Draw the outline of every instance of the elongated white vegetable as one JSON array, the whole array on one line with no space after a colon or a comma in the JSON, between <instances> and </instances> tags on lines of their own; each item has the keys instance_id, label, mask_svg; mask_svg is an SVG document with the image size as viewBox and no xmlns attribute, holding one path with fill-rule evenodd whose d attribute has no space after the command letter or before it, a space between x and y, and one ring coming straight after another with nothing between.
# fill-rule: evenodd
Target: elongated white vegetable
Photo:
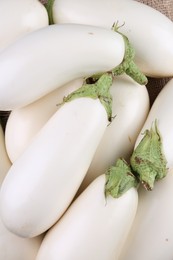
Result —
<instances>
[{"instance_id":1,"label":"elongated white vegetable","mask_svg":"<svg viewBox=\"0 0 173 260\"><path fill-rule=\"evenodd\" d=\"M111 195L105 196L105 184L106 182L105 175L101 175L95 180L89 186L73 203L59 222L58 222L49 230L44 239L37 256L36 260L55 260L59 259L64 260L86 260L90 259L97 260L105 260L107 259L112 260L117 259L122 249L122 247L133 222L136 212L138 201L138 195L136 190L133 186L127 190L124 194L117 198L115 198ZM119 186L119 182L117 181L118 186Z\"/></svg>"},{"instance_id":2,"label":"elongated white vegetable","mask_svg":"<svg viewBox=\"0 0 173 260\"><path fill-rule=\"evenodd\" d=\"M128 161L133 150L136 139L145 121L148 114L149 108L149 99L148 92L145 86L141 86L135 82L127 76L123 75L115 79L113 84L110 90L113 98L113 105L112 110L115 117L111 124L107 128L101 141L97 149L93 159L86 176L80 188L79 192L86 188L87 185L99 175L104 173L108 167L114 163L117 158L122 157Z\"/></svg>"},{"instance_id":3,"label":"elongated white vegetable","mask_svg":"<svg viewBox=\"0 0 173 260\"><path fill-rule=\"evenodd\" d=\"M149 98L147 90L145 86L142 86L136 83L126 75L116 77L110 90L113 98L113 103L112 112L115 118L106 130L102 140L97 149L85 181L87 181L90 175L89 183L98 175L104 173L108 166L114 163L115 159L123 156L123 158L128 159L132 151L137 136L147 116L149 108ZM59 107L55 105L61 102L64 95L67 95L71 91L78 88L82 83L82 78L81 78L69 83L37 101L25 107L18 109L12 111L7 122L5 138L7 150L10 160L14 162L31 141L34 136Z\"/></svg>"},{"instance_id":4,"label":"elongated white vegetable","mask_svg":"<svg viewBox=\"0 0 173 260\"><path fill-rule=\"evenodd\" d=\"M5 176L11 165L11 163L7 154L5 144L5 139L2 127L1 128L1 123L0 125L0 184L1 184Z\"/></svg>"},{"instance_id":5,"label":"elongated white vegetable","mask_svg":"<svg viewBox=\"0 0 173 260\"><path fill-rule=\"evenodd\" d=\"M8 155L11 161L14 162L29 144L33 138L41 128L48 120L59 108L61 106L57 106L57 104L62 103L63 97L81 86L83 82L82 77L61 87L57 89L35 102L25 107L20 108L16 109L11 112L6 125L5 136L5 141Z\"/></svg>"},{"instance_id":6,"label":"elongated white vegetable","mask_svg":"<svg viewBox=\"0 0 173 260\"><path fill-rule=\"evenodd\" d=\"M17 236L8 231L5 227L0 218L0 259L5 260L35 260L35 259L43 237L41 236L35 238L29 239L24 239ZM5 147L4 134L1 125L0 126L0 187L1 185L7 172L10 168L11 164L7 155Z\"/></svg>"},{"instance_id":7,"label":"elongated white vegetable","mask_svg":"<svg viewBox=\"0 0 173 260\"><path fill-rule=\"evenodd\" d=\"M46 27L31 33L21 39L1 53L0 58L0 110L10 110L24 106L40 98L51 91L76 78L87 76L97 73L108 71L120 64L124 58L125 46L123 38L119 33L106 29L92 26L82 25L67 25L54 25Z\"/></svg>"},{"instance_id":8,"label":"elongated white vegetable","mask_svg":"<svg viewBox=\"0 0 173 260\"><path fill-rule=\"evenodd\" d=\"M54 0L56 1L48 0L54 2L52 11L54 23L74 23L89 24L102 27L111 28L112 24L118 21L120 26L124 24L120 29L120 31L127 35L136 51L136 63L145 74L149 76L160 77L171 75L173 75L173 22L160 12L148 6L133 0L94 0L96 1L88 0Z\"/></svg>"},{"instance_id":9,"label":"elongated white vegetable","mask_svg":"<svg viewBox=\"0 0 173 260\"><path fill-rule=\"evenodd\" d=\"M43 238L44 237L40 236L33 238L29 239L19 237L13 234L6 229L1 220L0 221L0 259L5 260L35 260L37 254Z\"/></svg>"},{"instance_id":10,"label":"elongated white vegetable","mask_svg":"<svg viewBox=\"0 0 173 260\"><path fill-rule=\"evenodd\" d=\"M173 233L171 228L173 215L173 208L171 200L173 193L173 157L172 159L173 149L172 145L173 139L173 131L172 133L173 125L172 119L173 105L172 101L173 91L173 80L170 80L162 90L155 101L144 126L142 132L150 127L153 121L156 117L158 120L158 127L161 134L163 146L163 151L166 157L168 166L170 170L165 178L155 183L154 189L150 192L148 192L141 188L139 195L139 207L132 231L129 236L124 252L121 258L122 260L129 259L137 260L138 259L144 260L145 259L151 260L156 259L160 260L165 259L172 259ZM141 138L140 134L135 145L137 145Z\"/></svg>"},{"instance_id":11,"label":"elongated white vegetable","mask_svg":"<svg viewBox=\"0 0 173 260\"><path fill-rule=\"evenodd\" d=\"M109 93L106 98L105 90L106 85L103 84L104 93L98 92L99 100L95 95L94 98L86 97L81 97L65 103L50 119L19 158L14 162L3 183L0 196L1 216L6 227L11 231L23 237L32 237L40 234L52 226L64 212L67 208L72 200L84 177L93 157L95 151L103 135L108 123L108 115L103 105L102 95L107 100L109 100ZM103 80L107 82L107 88L112 84L112 77L107 74L102 76L96 86L102 86ZM89 86L89 90L96 91L94 87ZM82 94L84 93L82 88Z\"/></svg>"},{"instance_id":12,"label":"elongated white vegetable","mask_svg":"<svg viewBox=\"0 0 173 260\"><path fill-rule=\"evenodd\" d=\"M152 191L153 192L146 192L143 188L139 189L139 203L137 212L132 229L129 235L127 242L124 247L120 260L127 260L131 259L136 260L144 260L146 259L151 260L155 259L160 260L165 259L172 260L173 234L172 226L173 212L172 200L173 194L173 170L170 170L165 178L157 183Z\"/></svg>"},{"instance_id":13,"label":"elongated white vegetable","mask_svg":"<svg viewBox=\"0 0 173 260\"><path fill-rule=\"evenodd\" d=\"M1 0L0 3L0 52L6 48L8 46L13 43L21 37L30 32L34 31L43 27L48 26L48 15L46 10L44 6L37 0Z\"/></svg>"}]
</instances>

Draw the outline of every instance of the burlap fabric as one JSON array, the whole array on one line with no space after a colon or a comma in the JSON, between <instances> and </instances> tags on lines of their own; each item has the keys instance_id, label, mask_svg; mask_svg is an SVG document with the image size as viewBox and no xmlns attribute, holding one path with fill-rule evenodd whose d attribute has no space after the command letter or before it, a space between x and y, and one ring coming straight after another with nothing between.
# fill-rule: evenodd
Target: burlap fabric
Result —
<instances>
[{"instance_id":1,"label":"burlap fabric","mask_svg":"<svg viewBox=\"0 0 173 260\"><path fill-rule=\"evenodd\" d=\"M150 6L154 8L164 14L171 20L173 21L173 0L137 0L135 1L141 2ZM170 78L157 79L153 78L149 78L149 81L147 87L149 92L151 103L151 105L160 91Z\"/></svg>"},{"instance_id":2,"label":"burlap fabric","mask_svg":"<svg viewBox=\"0 0 173 260\"><path fill-rule=\"evenodd\" d=\"M137 0L135 1L141 2L150 6L156 9L167 16L169 19L173 21L173 0ZM147 88L150 96L150 100L151 106L160 91L167 82L170 79L168 78L157 79L155 78L148 78L149 82L148 80ZM4 127L8 116L8 114L6 111L5 113L0 111L0 117ZM46 3L46 0L39 0L43 3Z\"/></svg>"}]
</instances>

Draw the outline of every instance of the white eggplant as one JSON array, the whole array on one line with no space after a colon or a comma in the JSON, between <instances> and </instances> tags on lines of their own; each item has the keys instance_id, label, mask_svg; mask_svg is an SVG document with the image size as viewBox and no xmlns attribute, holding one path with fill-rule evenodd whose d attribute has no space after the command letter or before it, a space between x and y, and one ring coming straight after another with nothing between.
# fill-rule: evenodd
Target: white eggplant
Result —
<instances>
[{"instance_id":1,"label":"white eggplant","mask_svg":"<svg viewBox=\"0 0 173 260\"><path fill-rule=\"evenodd\" d=\"M46 10L44 6L37 0L1 0L0 3L0 52L20 38L28 33L32 32L43 27L48 26L48 15Z\"/></svg>"},{"instance_id":2,"label":"white eggplant","mask_svg":"<svg viewBox=\"0 0 173 260\"><path fill-rule=\"evenodd\" d=\"M139 190L139 206L132 230L129 235L129 238L125 246L124 251L120 259L123 260L129 259L138 260L138 259L142 260L146 259L151 260L155 259L160 260L164 259L171 260L173 255L172 252L173 242L173 232L171 227L173 216L173 208L171 200L173 193L173 156L172 158L173 150L172 144L173 140L173 123L172 119L173 107L172 99L173 95L173 80L170 80L165 86L159 94L154 103L141 133L151 127L152 123L156 118L158 121L158 128L162 137L163 151L166 158L169 170L165 178L156 182L152 191L148 192L141 187ZM136 142L136 147L141 139L141 134L140 134Z\"/></svg>"},{"instance_id":3,"label":"white eggplant","mask_svg":"<svg viewBox=\"0 0 173 260\"><path fill-rule=\"evenodd\" d=\"M165 178L157 183L152 191L148 192L142 188L139 189L139 202L136 216L133 225L126 243L122 251L121 257L118 259L123 260L127 260L131 259L136 260L151 260L155 259L160 260L166 259L167 260L172 260L173 256L172 247L173 249L173 232L172 228L173 210L172 202L173 192L173 170L170 170Z\"/></svg>"},{"instance_id":4,"label":"white eggplant","mask_svg":"<svg viewBox=\"0 0 173 260\"><path fill-rule=\"evenodd\" d=\"M28 147L14 163L10 169L3 183L0 196L1 216L6 227L12 232L23 237L33 237L42 233L48 229L60 218L71 202L84 177L99 143L107 126L109 118L104 106L98 98L81 97L65 103L49 120L38 133ZM109 88L113 78L106 73L106 80L103 75L99 81L101 87L104 78L108 83ZM100 100L102 94L98 93ZM85 93L82 88L81 93ZM92 89L89 85L89 91ZM109 94L105 100L108 100ZM105 84L103 86L105 92ZM106 94L104 93L104 99Z\"/></svg>"},{"instance_id":5,"label":"white eggplant","mask_svg":"<svg viewBox=\"0 0 173 260\"><path fill-rule=\"evenodd\" d=\"M107 260L105 259L113 260L118 259L120 253L123 245L130 230L136 213L138 202L138 196L137 191L133 186L118 198L110 195L105 197L105 186L106 180L105 175L101 175L91 183L85 191L76 199L63 216L47 233L43 241L37 256L36 260L55 260L59 259L64 260L86 260L90 259L97 260Z\"/></svg>"},{"instance_id":6,"label":"white eggplant","mask_svg":"<svg viewBox=\"0 0 173 260\"><path fill-rule=\"evenodd\" d=\"M29 104L74 79L81 77L86 77L96 73L105 72L110 70L119 65L123 60L125 52L125 46L123 37L118 33L112 30L86 25L73 24L67 25L51 25L45 28L40 29L27 35L8 48L3 51L0 56L0 110L12 110Z\"/></svg>"},{"instance_id":7,"label":"white eggplant","mask_svg":"<svg viewBox=\"0 0 173 260\"><path fill-rule=\"evenodd\" d=\"M5 139L6 149L11 162L14 162L29 144L34 137L37 133L44 125L48 120L59 108L58 104L62 102L64 96L77 89L81 86L83 82L82 77L61 87L57 89L45 96L27 106L17 109L13 110L10 115L7 121L5 133Z\"/></svg>"},{"instance_id":8,"label":"white eggplant","mask_svg":"<svg viewBox=\"0 0 173 260\"><path fill-rule=\"evenodd\" d=\"M5 260L35 260L37 253L42 241L42 236L30 239L25 239L17 236L8 231L5 227L3 223L0 218L0 259ZM1 125L0 126L0 187L6 175L6 174L10 168L11 164L6 152L5 145L4 134Z\"/></svg>"},{"instance_id":9,"label":"white eggplant","mask_svg":"<svg viewBox=\"0 0 173 260\"><path fill-rule=\"evenodd\" d=\"M78 193L85 189L98 175L104 174L106 170L109 166L114 164L115 160L121 157L129 161L129 159L134 147L136 139L145 121L148 114L149 108L149 97L148 92L145 86L140 85L127 76L123 75L115 78L114 82L110 90L113 98L113 105L112 110L114 118L112 122L107 128L99 145L89 168L86 176L83 181Z\"/></svg>"},{"instance_id":10,"label":"white eggplant","mask_svg":"<svg viewBox=\"0 0 173 260\"><path fill-rule=\"evenodd\" d=\"M40 236L33 238L22 238L15 235L8 231L3 224L1 220L0 221L0 259L5 260L35 260L37 254L43 238L44 237Z\"/></svg>"},{"instance_id":11,"label":"white eggplant","mask_svg":"<svg viewBox=\"0 0 173 260\"><path fill-rule=\"evenodd\" d=\"M107 28L111 28L112 24L118 21L119 25L123 25L120 29L129 39L136 51L136 62L142 72L149 76L158 77L173 76L173 22L164 15L155 9L137 1L129 0L86 0L47 0L53 3L52 15L54 23L73 23L88 24Z\"/></svg>"},{"instance_id":12,"label":"white eggplant","mask_svg":"<svg viewBox=\"0 0 173 260\"><path fill-rule=\"evenodd\" d=\"M142 86L136 83L126 75L116 77L110 90L113 98L113 103L112 112L115 118L106 130L101 142L98 147L86 178L83 184L86 186L90 182L98 175L104 173L108 166L113 164L115 160L123 156L123 158L128 159L132 151L137 136L147 116L149 108L149 98L147 90L145 86ZM39 100L25 107L14 110L11 112L7 122L5 136L5 140L8 154L11 161L14 162L27 146L38 131L56 111L59 107L55 105L60 103L65 95L78 88L82 83L82 78L81 78L71 82L47 95Z\"/></svg>"}]
</instances>

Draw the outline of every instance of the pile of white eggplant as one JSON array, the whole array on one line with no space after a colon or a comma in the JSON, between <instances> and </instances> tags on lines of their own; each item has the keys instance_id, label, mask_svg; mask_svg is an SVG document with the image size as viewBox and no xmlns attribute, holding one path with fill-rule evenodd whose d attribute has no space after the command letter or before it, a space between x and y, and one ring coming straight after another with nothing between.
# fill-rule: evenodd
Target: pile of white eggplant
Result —
<instances>
[{"instance_id":1,"label":"pile of white eggplant","mask_svg":"<svg viewBox=\"0 0 173 260\"><path fill-rule=\"evenodd\" d=\"M171 228L173 216L173 207L170 200L173 195L173 79L168 82L159 94L151 107L147 87L147 77L173 77L173 22L161 13L150 7L133 0L50 0L44 5L37 0L0 0L0 111L10 112L4 132L0 123L0 259L5 260L149 260L173 260L173 232Z\"/></svg>"}]
</instances>

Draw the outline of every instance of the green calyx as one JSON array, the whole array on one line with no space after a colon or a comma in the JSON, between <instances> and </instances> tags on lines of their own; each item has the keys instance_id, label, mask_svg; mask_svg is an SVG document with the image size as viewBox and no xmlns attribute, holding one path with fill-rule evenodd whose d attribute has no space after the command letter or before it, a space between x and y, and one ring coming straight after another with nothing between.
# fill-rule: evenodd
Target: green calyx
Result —
<instances>
[{"instance_id":1,"label":"green calyx","mask_svg":"<svg viewBox=\"0 0 173 260\"><path fill-rule=\"evenodd\" d=\"M121 34L124 40L125 46L125 54L122 63L112 70L113 76L116 76L121 75L124 73L131 77L133 80L142 85L146 85L148 82L148 80L146 76L141 72L137 66L134 61L135 54L135 50L134 49L130 43L128 38L123 34L118 31L118 30L120 27L117 23L112 26L112 28L113 30L118 33Z\"/></svg>"},{"instance_id":2,"label":"green calyx","mask_svg":"<svg viewBox=\"0 0 173 260\"><path fill-rule=\"evenodd\" d=\"M53 17L53 5L55 0L47 0L47 1L44 5L47 11L49 20L49 25L54 24Z\"/></svg>"},{"instance_id":3,"label":"green calyx","mask_svg":"<svg viewBox=\"0 0 173 260\"><path fill-rule=\"evenodd\" d=\"M138 182L134 175L132 174L130 166L128 165L124 159L118 159L116 162L115 166L110 167L105 174L106 175L105 194L106 198L109 195L113 197L113 198L117 198L121 196L132 187L136 187L138 186Z\"/></svg>"},{"instance_id":4,"label":"green calyx","mask_svg":"<svg viewBox=\"0 0 173 260\"><path fill-rule=\"evenodd\" d=\"M98 98L106 110L108 117L108 121L112 122L112 97L110 93L110 88L112 85L113 81L112 74L108 73L104 73L106 74L101 75L99 79L95 82L92 84L84 83L80 88L75 91L71 93L67 96L63 98L63 103L71 101L77 98L86 97L93 98L91 99L96 99Z\"/></svg>"},{"instance_id":5,"label":"green calyx","mask_svg":"<svg viewBox=\"0 0 173 260\"><path fill-rule=\"evenodd\" d=\"M167 168L166 166L167 162L163 152L162 149L162 141L161 136L158 130L157 124L156 120L154 125L150 130L146 130L143 138L137 147L134 151L130 159L131 168L136 174L142 184L146 190L152 190L154 186L155 181L156 181L165 177L167 172Z\"/></svg>"}]
</instances>

